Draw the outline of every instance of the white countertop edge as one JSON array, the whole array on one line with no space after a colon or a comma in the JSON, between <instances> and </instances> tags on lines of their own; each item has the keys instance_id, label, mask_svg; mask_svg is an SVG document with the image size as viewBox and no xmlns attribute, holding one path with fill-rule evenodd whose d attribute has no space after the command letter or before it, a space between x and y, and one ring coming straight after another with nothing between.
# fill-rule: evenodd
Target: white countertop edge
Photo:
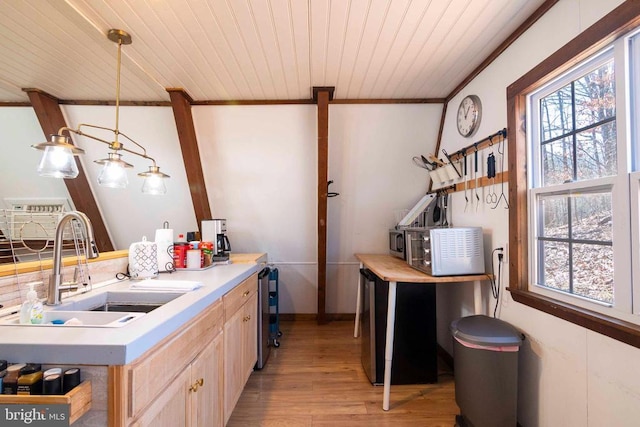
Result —
<instances>
[{"instance_id":1,"label":"white countertop edge","mask_svg":"<svg viewBox=\"0 0 640 427\"><path fill-rule=\"evenodd\" d=\"M122 365L130 363L150 349L160 341L196 317L203 310L261 268L258 264L239 264L220 265L205 271L183 271L162 275L162 280L193 280L202 282L204 286L196 290L191 291L120 328L13 326L0 325L0 358L11 363L73 364L86 365ZM129 282L124 281L99 289L128 289Z\"/></svg>"}]
</instances>

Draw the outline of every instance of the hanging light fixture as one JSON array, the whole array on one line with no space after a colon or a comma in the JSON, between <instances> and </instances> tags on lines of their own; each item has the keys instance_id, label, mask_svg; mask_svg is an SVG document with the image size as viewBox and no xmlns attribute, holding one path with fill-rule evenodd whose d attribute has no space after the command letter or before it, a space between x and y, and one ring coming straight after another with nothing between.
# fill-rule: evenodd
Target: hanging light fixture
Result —
<instances>
[{"instance_id":1,"label":"hanging light fixture","mask_svg":"<svg viewBox=\"0 0 640 427\"><path fill-rule=\"evenodd\" d=\"M68 136L63 135L63 132L72 133L107 144L112 151L108 153L108 157L94 162L103 166L98 178L99 185L114 188L125 188L128 184L126 169L134 167L122 159L122 151L150 160L152 164L146 172L137 175L144 178L142 192L146 194L161 195L166 193L166 187L164 181L169 175L162 173L153 158L148 156L144 147L130 138L119 130L120 77L122 45L132 44L131 36L127 32L118 29L110 29L107 34L108 39L118 44L115 115L115 129L95 125L80 123L76 129L65 127L60 128L57 134L51 136L49 141L31 146L44 151L43 156L37 170L40 176L63 178L75 178L78 174L78 169L74 157L85 152L71 143ZM81 128L91 128L112 132L114 136L112 142L84 132ZM127 148L119 141L119 137L124 137L136 146L134 150Z\"/></svg>"}]
</instances>

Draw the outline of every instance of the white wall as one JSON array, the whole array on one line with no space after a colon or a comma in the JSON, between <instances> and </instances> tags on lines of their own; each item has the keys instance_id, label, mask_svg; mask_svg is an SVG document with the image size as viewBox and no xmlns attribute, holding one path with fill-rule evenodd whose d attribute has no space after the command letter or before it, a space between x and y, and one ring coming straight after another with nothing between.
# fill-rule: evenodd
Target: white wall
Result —
<instances>
[{"instance_id":1,"label":"white wall","mask_svg":"<svg viewBox=\"0 0 640 427\"><path fill-rule=\"evenodd\" d=\"M334 181L329 190L340 193L338 197L328 198L327 237L327 313L352 313L355 309L359 265L354 253L388 253L388 230L397 224L396 213L411 208L428 190L428 171L413 165L412 156L424 155L434 150L442 108L442 104L344 105L337 104L329 106L329 179Z\"/></svg>"},{"instance_id":2,"label":"white wall","mask_svg":"<svg viewBox=\"0 0 640 427\"><path fill-rule=\"evenodd\" d=\"M315 313L317 306L317 134L315 105L290 105L286 106L200 106L192 108L213 216L226 218L229 237L234 252L268 252L270 261L280 270L280 311L284 313ZM412 165L411 156L427 153L435 144L441 106L424 104L405 105L329 105L329 179L334 181L329 190L341 193L328 201L327 295L326 312L331 313L354 312L358 269L354 252L387 252L387 229L395 225L394 209L409 209L427 189L426 171Z\"/></svg>"},{"instance_id":3,"label":"white wall","mask_svg":"<svg viewBox=\"0 0 640 427\"><path fill-rule=\"evenodd\" d=\"M65 198L71 203L69 194L63 181L38 176L36 170L42 154L29 146L46 141L32 107L6 107L0 109L0 128L3 134L0 140L0 151L2 155L0 178L0 209L10 208L5 203L5 198Z\"/></svg>"},{"instance_id":4,"label":"white wall","mask_svg":"<svg viewBox=\"0 0 640 427\"><path fill-rule=\"evenodd\" d=\"M504 270L499 316L524 332L526 340L520 352L518 421L523 426L636 426L640 417L640 375L635 367L640 350L514 302L504 289L509 272ZM507 126L506 87L618 5L621 1L573 0L562 0L449 103L443 136L443 148L452 152ZM504 244L508 239L508 212L502 204L495 211L484 205L477 212L464 214L464 194L458 193L451 198L455 225L482 225L485 229L485 253L489 254L491 249ZM438 286L438 331L440 344L450 352L452 347L448 326L452 320L471 313L473 297L470 286ZM455 128L455 113L462 98L469 94L479 94L483 104L483 117L479 132L469 141L459 136ZM487 287L484 293L486 308L492 310L494 302ZM501 160L496 150L496 160Z\"/></svg>"},{"instance_id":5,"label":"white wall","mask_svg":"<svg viewBox=\"0 0 640 427\"><path fill-rule=\"evenodd\" d=\"M316 235L315 231L316 205L315 183L317 174L316 147L316 105L285 105L281 106L200 106L192 109L209 200L214 218L226 218L228 234L233 252L267 252L270 260L280 269L280 312L312 313L316 310Z\"/></svg>"}]
</instances>

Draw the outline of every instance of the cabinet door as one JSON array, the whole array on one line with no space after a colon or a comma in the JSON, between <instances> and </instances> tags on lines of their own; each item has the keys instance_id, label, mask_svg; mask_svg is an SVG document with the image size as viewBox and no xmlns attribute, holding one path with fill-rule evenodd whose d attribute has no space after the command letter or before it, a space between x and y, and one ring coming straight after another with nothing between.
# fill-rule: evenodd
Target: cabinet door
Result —
<instances>
[{"instance_id":1,"label":"cabinet door","mask_svg":"<svg viewBox=\"0 0 640 427\"><path fill-rule=\"evenodd\" d=\"M242 308L226 320L223 333L224 341L224 411L225 425L229 418L242 391L244 383L243 378L244 369L243 360L243 330L245 311Z\"/></svg>"},{"instance_id":2,"label":"cabinet door","mask_svg":"<svg viewBox=\"0 0 640 427\"><path fill-rule=\"evenodd\" d=\"M223 334L219 334L203 351L192 363L191 387L191 425L201 427L223 427L223 415ZM197 387L193 384L198 383Z\"/></svg>"},{"instance_id":3,"label":"cabinet door","mask_svg":"<svg viewBox=\"0 0 640 427\"><path fill-rule=\"evenodd\" d=\"M161 393L157 397L153 402L132 425L136 427L165 427L188 426L190 422L190 398L189 393L190 377L191 377L189 368L187 368Z\"/></svg>"},{"instance_id":4,"label":"cabinet door","mask_svg":"<svg viewBox=\"0 0 640 427\"><path fill-rule=\"evenodd\" d=\"M243 387L251 374L257 361L257 349L258 309L258 295L254 293L244 306L243 329L243 375Z\"/></svg>"}]
</instances>

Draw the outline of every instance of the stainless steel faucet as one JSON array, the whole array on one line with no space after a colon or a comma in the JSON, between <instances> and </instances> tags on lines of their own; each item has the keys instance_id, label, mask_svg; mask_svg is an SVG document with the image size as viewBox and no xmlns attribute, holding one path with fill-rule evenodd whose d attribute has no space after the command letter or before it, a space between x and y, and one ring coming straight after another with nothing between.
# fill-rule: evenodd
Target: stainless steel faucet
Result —
<instances>
[{"instance_id":1,"label":"stainless steel faucet","mask_svg":"<svg viewBox=\"0 0 640 427\"><path fill-rule=\"evenodd\" d=\"M85 238L85 251L87 259L93 259L98 257L99 253L95 242L93 230L90 220L85 214L79 211L71 211L64 214L60 219L56 227L55 237L53 251L53 262L52 273L50 277L46 305L60 305L60 297L62 276L61 272L62 268L62 256L63 234L66 224L72 220L76 220L81 224Z\"/></svg>"}]
</instances>

